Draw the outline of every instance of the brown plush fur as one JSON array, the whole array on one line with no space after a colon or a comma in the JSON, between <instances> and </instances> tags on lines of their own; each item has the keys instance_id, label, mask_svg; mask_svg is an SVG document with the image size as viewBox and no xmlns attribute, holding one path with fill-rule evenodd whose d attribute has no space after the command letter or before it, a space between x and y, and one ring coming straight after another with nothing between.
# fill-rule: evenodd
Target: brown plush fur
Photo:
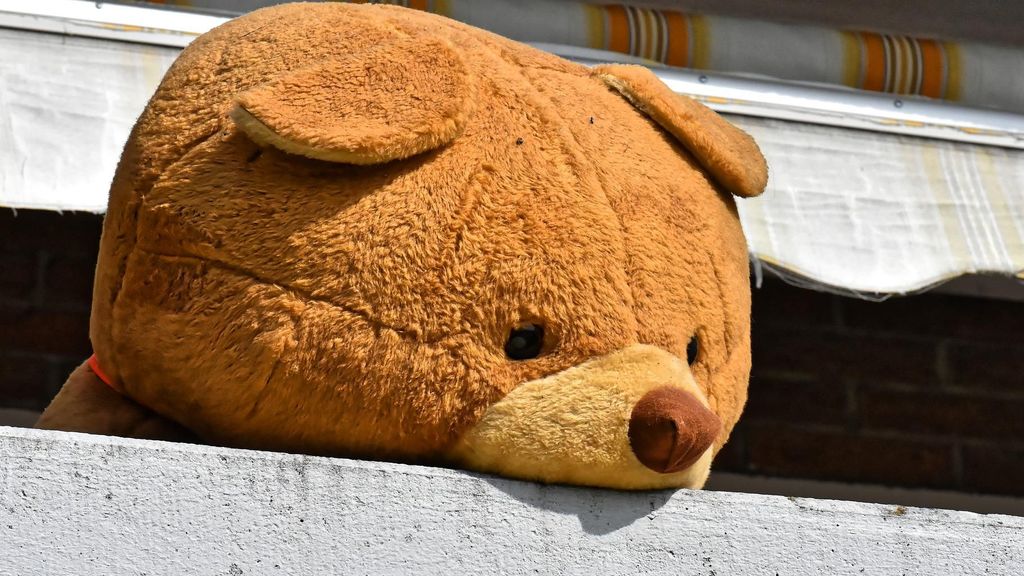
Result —
<instances>
[{"instance_id":1,"label":"brown plush fur","mask_svg":"<svg viewBox=\"0 0 1024 576\"><path fill-rule=\"evenodd\" d=\"M104 371L135 401L213 443L314 453L457 464L521 477L619 487L700 486L713 453L725 442L743 407L749 370L749 296L746 247L730 193L753 196L765 185L764 161L748 137L700 105L671 93L650 74L615 66L593 71L488 33L436 16L397 8L326 3L274 6L232 21L193 41L170 70L131 134L112 186L96 280L91 337ZM658 476L624 449L630 406L644 390L667 385L688 389L724 424L715 445L690 471ZM536 428L537 409L518 400L534 389L569 379L573 388L542 409L583 422L571 430ZM528 321L546 326L545 350L536 360L511 361L502 350L510 329ZM46 425L59 428L73 408L60 396L46 414ZM686 367L686 345L695 334L702 344L697 362ZM604 447L576 448L587 434L608 439ZM127 433L124 427L91 426L92 432ZM487 455L495 450L510 456L504 464ZM515 430L551 436L528 438Z\"/></svg>"},{"instance_id":2,"label":"brown plush fur","mask_svg":"<svg viewBox=\"0 0 1024 576\"><path fill-rule=\"evenodd\" d=\"M53 402L61 410L47 410L36 424L37 428L162 440L185 441L194 441L195 437L181 426L146 409L101 381L87 364L83 364L73 371Z\"/></svg>"}]
</instances>

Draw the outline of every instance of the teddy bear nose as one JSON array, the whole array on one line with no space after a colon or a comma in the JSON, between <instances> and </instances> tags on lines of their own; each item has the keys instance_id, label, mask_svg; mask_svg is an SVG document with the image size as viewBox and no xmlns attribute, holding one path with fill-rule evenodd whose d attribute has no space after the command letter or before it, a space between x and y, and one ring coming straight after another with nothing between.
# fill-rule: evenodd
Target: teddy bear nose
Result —
<instances>
[{"instance_id":1,"label":"teddy bear nose","mask_svg":"<svg viewBox=\"0 0 1024 576\"><path fill-rule=\"evenodd\" d=\"M629 439L632 450L642 464L659 473L669 473L681 471L692 465L710 446L719 433L721 422L717 416L704 406L692 395L682 389L671 387L662 387L646 393L635 406L631 414L629 426Z\"/></svg>"}]
</instances>

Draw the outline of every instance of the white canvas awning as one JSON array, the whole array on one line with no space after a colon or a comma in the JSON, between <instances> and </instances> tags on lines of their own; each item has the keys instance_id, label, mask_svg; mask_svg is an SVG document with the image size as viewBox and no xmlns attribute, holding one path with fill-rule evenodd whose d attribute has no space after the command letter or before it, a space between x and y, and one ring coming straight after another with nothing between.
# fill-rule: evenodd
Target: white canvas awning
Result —
<instances>
[{"instance_id":1,"label":"white canvas awning","mask_svg":"<svg viewBox=\"0 0 1024 576\"><path fill-rule=\"evenodd\" d=\"M903 293L923 289L962 275L975 273L1020 274L1024 271L1024 151L759 118L735 116L729 118L755 137L767 158L771 169L769 189L763 196L737 203L752 255L782 274L795 280L860 293Z\"/></svg>"},{"instance_id":2,"label":"white canvas awning","mask_svg":"<svg viewBox=\"0 0 1024 576\"><path fill-rule=\"evenodd\" d=\"M657 67L657 72L677 91L699 97L756 137L770 163L770 189L760 198L740 201L741 217L755 261L808 284L846 292L881 294L913 292L961 275L981 272L1024 276L1024 116L891 96ZM45 4L75 6L79 12L70 20L55 14L32 17L1 10L0 43L0 205L16 208L102 211L117 159L134 121L182 44L224 19L193 14L175 23L175 29L131 26L115 19L133 8L64 0ZM628 56L550 44L540 46L586 63L598 59L630 60ZM113 40L126 34L131 42Z\"/></svg>"},{"instance_id":3,"label":"white canvas awning","mask_svg":"<svg viewBox=\"0 0 1024 576\"><path fill-rule=\"evenodd\" d=\"M105 211L108 190L122 148L134 123L165 72L180 51L175 48L0 28L0 206L35 209Z\"/></svg>"}]
</instances>

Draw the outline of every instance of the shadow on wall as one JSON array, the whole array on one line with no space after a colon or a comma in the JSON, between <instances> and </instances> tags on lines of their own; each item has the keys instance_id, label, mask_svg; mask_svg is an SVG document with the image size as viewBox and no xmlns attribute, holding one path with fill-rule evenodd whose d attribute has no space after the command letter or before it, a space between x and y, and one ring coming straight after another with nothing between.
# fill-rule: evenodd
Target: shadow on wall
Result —
<instances>
[{"instance_id":1,"label":"shadow on wall","mask_svg":"<svg viewBox=\"0 0 1024 576\"><path fill-rule=\"evenodd\" d=\"M604 535L628 526L641 519L652 515L666 503L677 491L671 490L640 492L616 492L616 498L606 498L606 490L584 489L574 487L528 483L481 475L479 478L516 500L524 504L524 508L538 508L576 517L585 532L592 535Z\"/></svg>"}]
</instances>

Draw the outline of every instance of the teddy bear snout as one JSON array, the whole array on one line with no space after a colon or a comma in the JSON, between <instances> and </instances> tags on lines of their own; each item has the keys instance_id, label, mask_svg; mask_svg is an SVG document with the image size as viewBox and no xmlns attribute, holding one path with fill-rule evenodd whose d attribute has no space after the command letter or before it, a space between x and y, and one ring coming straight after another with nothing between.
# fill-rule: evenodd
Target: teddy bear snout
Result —
<instances>
[{"instance_id":1,"label":"teddy bear snout","mask_svg":"<svg viewBox=\"0 0 1024 576\"><path fill-rule=\"evenodd\" d=\"M713 456L713 445L723 426L683 359L660 347L644 344L633 344L547 376L519 384L487 409L480 420L453 445L448 456L461 467L526 479L627 489L700 488L708 477Z\"/></svg>"},{"instance_id":2,"label":"teddy bear snout","mask_svg":"<svg viewBox=\"0 0 1024 576\"><path fill-rule=\"evenodd\" d=\"M682 389L667 386L652 390L644 395L634 407L631 414L628 433L630 446L639 461L650 469L660 473L670 473L682 471L694 464L710 447L721 430L721 421L715 414L701 404L694 396Z\"/></svg>"}]
</instances>

